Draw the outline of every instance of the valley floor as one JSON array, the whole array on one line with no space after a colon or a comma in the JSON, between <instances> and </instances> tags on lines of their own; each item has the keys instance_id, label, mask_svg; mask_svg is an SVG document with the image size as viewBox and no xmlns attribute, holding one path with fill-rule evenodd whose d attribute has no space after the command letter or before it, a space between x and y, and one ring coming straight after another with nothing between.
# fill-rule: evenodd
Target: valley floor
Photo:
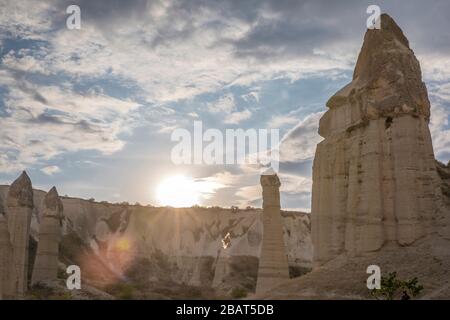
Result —
<instances>
[{"instance_id":1,"label":"valley floor","mask_svg":"<svg viewBox=\"0 0 450 320\"><path fill-rule=\"evenodd\" d=\"M450 245L450 241L442 238L421 239L413 246L400 249L393 245L388 245L378 252L359 257L349 258L343 255L299 278L289 280L262 296L254 296L249 298L263 299L373 299L365 284L369 275L365 271L369 265L378 265L381 269L382 276L390 272L396 271L399 278L405 280L417 277L420 284L424 285L424 291L416 298L421 299L450 299L450 253L448 249Z\"/></svg>"}]
</instances>

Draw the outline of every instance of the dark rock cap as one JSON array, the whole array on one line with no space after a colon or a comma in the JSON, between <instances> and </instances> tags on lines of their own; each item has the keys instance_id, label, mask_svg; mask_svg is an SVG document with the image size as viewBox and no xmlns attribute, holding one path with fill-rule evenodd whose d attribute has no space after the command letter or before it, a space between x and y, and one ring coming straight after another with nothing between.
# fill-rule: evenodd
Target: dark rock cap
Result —
<instances>
[{"instance_id":1,"label":"dark rock cap","mask_svg":"<svg viewBox=\"0 0 450 320\"><path fill-rule=\"evenodd\" d=\"M268 174L261 175L260 180L260 182L263 187L266 186L274 186L279 187L281 184L278 175L274 173L275 174L267 175Z\"/></svg>"},{"instance_id":2,"label":"dark rock cap","mask_svg":"<svg viewBox=\"0 0 450 320\"><path fill-rule=\"evenodd\" d=\"M33 192L31 180L24 170L21 175L12 183L9 189L7 199L7 206L16 207L24 207L33 208Z\"/></svg>"}]
</instances>

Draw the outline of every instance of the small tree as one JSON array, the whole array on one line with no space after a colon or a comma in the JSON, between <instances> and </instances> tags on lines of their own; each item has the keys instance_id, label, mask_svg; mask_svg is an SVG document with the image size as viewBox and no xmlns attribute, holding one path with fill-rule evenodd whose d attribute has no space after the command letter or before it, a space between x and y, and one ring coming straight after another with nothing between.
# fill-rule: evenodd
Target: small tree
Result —
<instances>
[{"instance_id":1,"label":"small tree","mask_svg":"<svg viewBox=\"0 0 450 320\"><path fill-rule=\"evenodd\" d=\"M408 296L416 297L423 289L422 285L418 284L418 279L415 277L407 281L398 279L396 272L391 272L385 277L381 277L381 289L374 289L370 292L376 299L389 300L394 300L396 296L398 296L399 292L402 291Z\"/></svg>"}]
</instances>

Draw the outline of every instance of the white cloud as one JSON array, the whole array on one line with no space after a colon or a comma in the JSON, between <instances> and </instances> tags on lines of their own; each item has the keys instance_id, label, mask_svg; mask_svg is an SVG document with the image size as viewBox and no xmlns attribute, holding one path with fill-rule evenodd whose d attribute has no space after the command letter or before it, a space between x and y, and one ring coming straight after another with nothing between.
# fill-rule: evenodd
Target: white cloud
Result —
<instances>
[{"instance_id":1,"label":"white cloud","mask_svg":"<svg viewBox=\"0 0 450 320\"><path fill-rule=\"evenodd\" d=\"M231 94L226 94L213 103L208 104L208 110L213 113L217 113L222 112L228 113L232 112L235 108L235 103L234 96Z\"/></svg>"},{"instance_id":2,"label":"white cloud","mask_svg":"<svg viewBox=\"0 0 450 320\"><path fill-rule=\"evenodd\" d=\"M224 121L224 123L229 124L237 124L241 122L250 118L252 114L250 110L246 109L245 110L238 112L234 112L228 115L227 116Z\"/></svg>"},{"instance_id":3,"label":"white cloud","mask_svg":"<svg viewBox=\"0 0 450 320\"><path fill-rule=\"evenodd\" d=\"M219 172L209 177L205 178L201 180L212 182L220 185L224 187L229 187L238 185L242 176L243 175L237 174L233 174L228 171L222 171L224 172Z\"/></svg>"},{"instance_id":4,"label":"white cloud","mask_svg":"<svg viewBox=\"0 0 450 320\"><path fill-rule=\"evenodd\" d=\"M442 83L440 82L438 83L433 83L430 85L428 85L429 89L429 93L432 98L437 98L448 103L450 103L450 82L446 83ZM448 80L449 78L450 80L450 74L449 76Z\"/></svg>"},{"instance_id":5,"label":"white cloud","mask_svg":"<svg viewBox=\"0 0 450 320\"><path fill-rule=\"evenodd\" d=\"M48 175L53 175L53 174L61 172L61 169L57 166L55 165L51 165L53 166L48 166L41 169L42 172Z\"/></svg>"},{"instance_id":6,"label":"white cloud","mask_svg":"<svg viewBox=\"0 0 450 320\"><path fill-rule=\"evenodd\" d=\"M242 198L237 202L239 207L245 207L250 205L255 201L262 198L262 189L261 187L258 183L257 185L245 186L240 188L235 194L237 197Z\"/></svg>"},{"instance_id":7,"label":"white cloud","mask_svg":"<svg viewBox=\"0 0 450 320\"><path fill-rule=\"evenodd\" d=\"M432 137L434 151L436 157L442 161L449 161L450 151L450 128L449 124L450 116L450 110L442 105L438 104L434 104L431 108L431 112L430 129Z\"/></svg>"},{"instance_id":8,"label":"white cloud","mask_svg":"<svg viewBox=\"0 0 450 320\"><path fill-rule=\"evenodd\" d=\"M23 20L29 29L30 36L47 41L52 49L40 58L41 64L46 67L47 72L55 73L62 72L78 77L89 76L97 77L102 75L111 74L137 83L146 93L151 101L165 102L194 97L202 93L213 92L225 86L235 84L248 85L261 81L277 78L299 79L304 74L335 69L349 69L349 57L338 54L331 54L327 56L309 55L301 55L270 61L260 61L251 57L236 56L236 51L232 42L245 38L254 25L250 22L228 14L225 18L219 8L203 6L194 11L179 13L175 20L171 14L178 3L169 1L163 6L154 6L150 9L138 12L140 20L132 24L115 16L108 20L100 18L96 21L83 20L81 30L68 30L64 27L54 30L49 22L48 16L55 16L56 5L33 5L32 9L26 9L26 2L19 1L22 7L17 16L9 17L9 25L21 25ZM256 91L251 93L254 99L259 99ZM27 16L31 10L33 19ZM162 38L161 33L167 33L166 37ZM170 34L184 34L178 37ZM7 5L14 7L10 0Z\"/></svg>"},{"instance_id":9,"label":"white cloud","mask_svg":"<svg viewBox=\"0 0 450 320\"><path fill-rule=\"evenodd\" d=\"M128 132L131 128L128 122L128 113L138 107L136 103L126 100L122 100L101 94L90 93L82 95L76 92L69 86L64 87L37 85L22 79L17 80L11 73L1 73L0 78L0 84L8 84L9 91L4 97L4 102L8 116L0 118L0 150L3 154L1 161L8 165L0 166L0 171L6 172L23 168L39 162L48 160L62 153L83 150L96 150L105 154L110 154L121 149L124 143L119 137L120 133Z\"/></svg>"},{"instance_id":10,"label":"white cloud","mask_svg":"<svg viewBox=\"0 0 450 320\"><path fill-rule=\"evenodd\" d=\"M278 115L271 118L267 125L271 128L280 128L287 125L293 125L298 123L299 121L299 119L290 115Z\"/></svg>"},{"instance_id":11,"label":"white cloud","mask_svg":"<svg viewBox=\"0 0 450 320\"><path fill-rule=\"evenodd\" d=\"M195 112L191 112L187 114L188 116L192 118L197 119L199 118L199 115Z\"/></svg>"},{"instance_id":12,"label":"white cloud","mask_svg":"<svg viewBox=\"0 0 450 320\"><path fill-rule=\"evenodd\" d=\"M65 26L65 15L58 1L29 5L29 1L6 0L0 15L0 41L6 37L21 38L40 41L30 48L6 54L1 63L8 69L0 71L0 85L7 86L9 91L3 98L10 117L0 119L2 127L2 161L8 162L8 168L26 166L42 160L47 160L63 152L93 149L105 153L111 153L121 149L124 144L118 134L131 130L132 122L142 121L137 117L132 118L130 113L137 107L136 103L111 97L101 92L85 94L75 93L71 85L81 83L83 79L114 78L120 83L131 83L141 90L140 94L149 103L163 104L193 97L235 85L251 86L251 92L241 98L249 102L259 102L259 81L287 78L294 80L312 73L348 68L349 57L335 56L302 55L264 61L251 57L237 56L233 42L246 38L254 26L252 22L233 15L223 16L222 8L214 6L200 6L198 10L176 11L178 3L172 1L156 4L146 4L146 10L131 12L139 17L134 24L116 14L105 18L101 16L94 20L84 19L81 30L68 30ZM228 94L207 107L210 112L228 113L225 119L226 124L237 124L251 117L252 113L249 109L236 111L236 102L233 94ZM50 79L62 74L70 84L65 82L46 85L18 75L31 73L46 76ZM160 126L156 130L164 132L174 129L174 122L151 119ZM48 116L47 111L56 112L48 122L39 125L30 123L40 117ZM262 16L277 17L267 12Z\"/></svg>"},{"instance_id":13,"label":"white cloud","mask_svg":"<svg viewBox=\"0 0 450 320\"><path fill-rule=\"evenodd\" d=\"M427 85L431 104L430 130L432 138L433 146L436 158L442 161L446 162L450 160L450 96L449 92L450 88L450 82L432 82L431 84Z\"/></svg>"},{"instance_id":14,"label":"white cloud","mask_svg":"<svg viewBox=\"0 0 450 320\"><path fill-rule=\"evenodd\" d=\"M450 78L450 58L448 55L444 55L436 53L426 52L428 53L420 54L417 57L420 63L423 72L423 76L426 81L448 81Z\"/></svg>"},{"instance_id":15,"label":"white cloud","mask_svg":"<svg viewBox=\"0 0 450 320\"><path fill-rule=\"evenodd\" d=\"M280 191L287 193L293 194L304 193L311 193L312 187L312 178L293 174L281 173L280 175L280 179L282 182L280 189Z\"/></svg>"},{"instance_id":16,"label":"white cloud","mask_svg":"<svg viewBox=\"0 0 450 320\"><path fill-rule=\"evenodd\" d=\"M49 13L54 13L55 6L53 1L44 1L33 3L31 6L29 1L13 0L2 0L2 10L0 10L0 28L6 32L0 34L0 40L8 33L15 37L19 37L27 39L31 38L35 39L37 38L41 39L44 35L43 33L51 27L51 21L48 17Z\"/></svg>"},{"instance_id":17,"label":"white cloud","mask_svg":"<svg viewBox=\"0 0 450 320\"><path fill-rule=\"evenodd\" d=\"M324 112L316 112L318 113L313 113L307 116L296 126L287 133L282 139L280 143L280 158L282 162L296 162L312 158L315 152L316 146L322 139L318 133L319 121Z\"/></svg>"},{"instance_id":18,"label":"white cloud","mask_svg":"<svg viewBox=\"0 0 450 320\"><path fill-rule=\"evenodd\" d=\"M258 102L260 101L260 88L253 88L258 90L251 91L247 94L245 94L241 96L243 100L249 103Z\"/></svg>"}]
</instances>

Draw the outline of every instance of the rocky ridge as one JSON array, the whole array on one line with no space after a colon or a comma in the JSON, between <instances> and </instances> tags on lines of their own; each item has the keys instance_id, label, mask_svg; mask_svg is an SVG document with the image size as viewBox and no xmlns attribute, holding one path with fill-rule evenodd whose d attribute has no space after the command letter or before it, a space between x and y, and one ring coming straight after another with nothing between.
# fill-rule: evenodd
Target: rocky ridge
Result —
<instances>
[{"instance_id":1,"label":"rocky ridge","mask_svg":"<svg viewBox=\"0 0 450 320\"><path fill-rule=\"evenodd\" d=\"M233 211L229 209L217 208L164 208L109 204L67 197L60 197L64 208L64 218L62 222L61 262L66 265L74 263L80 264L89 283L100 287L135 276L141 282L149 281L153 282L164 281L194 286L211 287L222 239L228 232L231 236L230 257L230 273L226 275L223 290L229 290L236 286L242 286L250 292L255 289L258 263L262 242L262 209L257 209ZM310 268L312 263L312 245L310 235L310 222L308 214L296 212L282 212L284 229L284 238L292 276L301 274ZM32 217L31 230L32 239L38 239L40 222L42 222L46 204L44 200L45 192L34 189L34 209ZM0 186L0 195L6 195L9 186Z\"/></svg>"}]
</instances>

